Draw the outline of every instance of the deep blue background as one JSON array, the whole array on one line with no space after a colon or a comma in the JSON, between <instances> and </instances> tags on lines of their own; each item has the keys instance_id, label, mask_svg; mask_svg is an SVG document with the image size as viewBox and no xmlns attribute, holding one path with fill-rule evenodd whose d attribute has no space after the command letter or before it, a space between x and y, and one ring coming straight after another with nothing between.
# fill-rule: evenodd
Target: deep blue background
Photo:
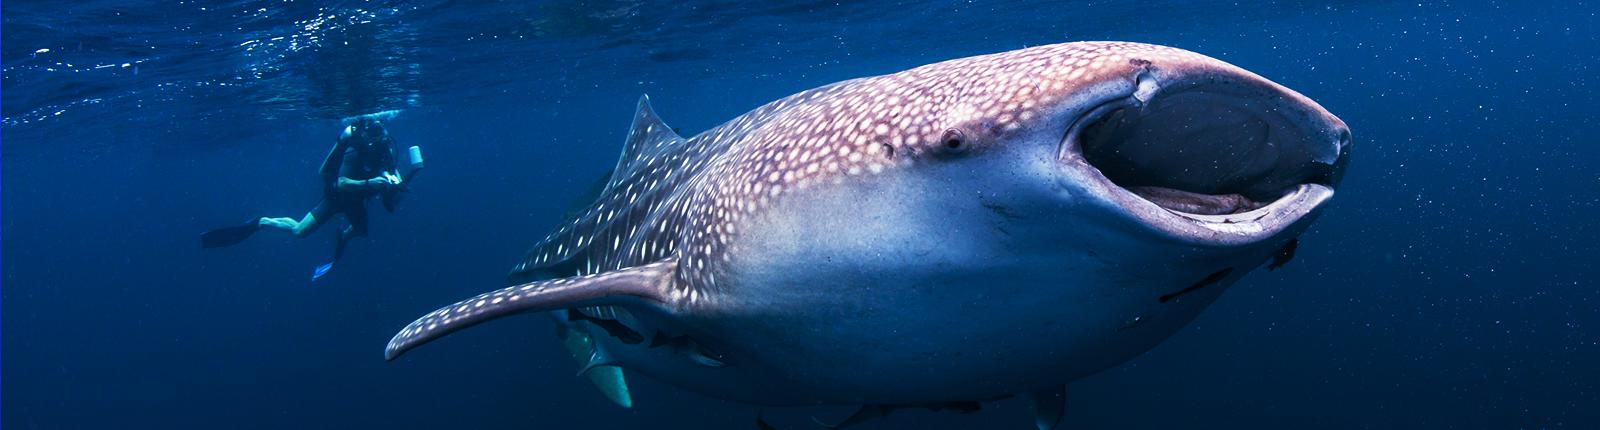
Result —
<instances>
[{"instance_id":1,"label":"deep blue background","mask_svg":"<svg viewBox=\"0 0 1600 430\"><path fill-rule=\"evenodd\" d=\"M1600 428L1600 296L1595 259L1600 250L1599 9L1590 2L1283 2L1216 5L1175 1L1030 3L1026 2L835 5L808 2L738 3L250 2L203 4L123 0L71 2L10 1L3 5L3 199L0 308L0 426L8 428L639 428L753 428L753 408L707 399L634 376L635 409L611 407L578 377L544 320L513 318L463 332L392 364L381 360L381 346L400 326L438 306L501 285L506 270L615 159L636 97L647 91L667 123L693 134L777 97L844 78L886 73L945 59L1073 40L1132 40L1184 47L1240 65L1309 95L1349 123L1359 145L1335 207L1304 237L1299 257L1283 271L1253 273L1179 335L1129 364L1071 385L1073 428ZM199 231L261 215L299 216L317 200L314 172L345 115L403 108L390 127L401 144L425 147L430 169L398 214L376 214L371 238L354 244L346 265L317 285L307 275L331 251L332 229L300 242L269 232L239 247L203 252L195 246ZM1010 400L973 415L907 412L872 428L1030 428L1027 405ZM805 415L842 416L843 410L775 411L782 428L809 428Z\"/></svg>"}]
</instances>

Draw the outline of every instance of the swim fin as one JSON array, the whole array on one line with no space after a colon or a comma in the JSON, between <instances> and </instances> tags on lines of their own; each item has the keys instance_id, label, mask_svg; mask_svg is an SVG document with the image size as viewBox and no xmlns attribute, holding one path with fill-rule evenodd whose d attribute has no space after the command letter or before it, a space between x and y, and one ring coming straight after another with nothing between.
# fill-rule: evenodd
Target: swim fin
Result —
<instances>
[{"instance_id":1,"label":"swim fin","mask_svg":"<svg viewBox=\"0 0 1600 430\"><path fill-rule=\"evenodd\" d=\"M314 270L312 281L315 281L327 274L332 268L335 262L329 262L318 266Z\"/></svg>"},{"instance_id":2,"label":"swim fin","mask_svg":"<svg viewBox=\"0 0 1600 430\"><path fill-rule=\"evenodd\" d=\"M248 222L243 224L230 227L221 228L205 232L200 236L202 248L215 248L229 246L237 244L248 238L259 229L259 219L253 219Z\"/></svg>"}]
</instances>

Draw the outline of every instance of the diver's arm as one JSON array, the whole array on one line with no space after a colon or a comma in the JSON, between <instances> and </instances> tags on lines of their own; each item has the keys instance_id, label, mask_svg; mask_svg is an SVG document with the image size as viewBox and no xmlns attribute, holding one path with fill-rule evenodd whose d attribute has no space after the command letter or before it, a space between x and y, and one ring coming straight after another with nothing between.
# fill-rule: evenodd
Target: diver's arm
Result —
<instances>
[{"instance_id":1,"label":"diver's arm","mask_svg":"<svg viewBox=\"0 0 1600 430\"><path fill-rule=\"evenodd\" d=\"M384 161L386 168L384 172L382 172L381 176L389 176L395 185L399 185L403 179L400 175L400 170L398 167L394 150L392 146L392 142L390 142L385 152L386 158Z\"/></svg>"},{"instance_id":2,"label":"diver's arm","mask_svg":"<svg viewBox=\"0 0 1600 430\"><path fill-rule=\"evenodd\" d=\"M336 141L335 145L330 151L319 169L319 173L326 183L330 182L341 183L344 181L335 181L344 178L339 177L339 172L342 165L345 153L349 145L345 136L341 135Z\"/></svg>"},{"instance_id":3,"label":"diver's arm","mask_svg":"<svg viewBox=\"0 0 1600 430\"><path fill-rule=\"evenodd\" d=\"M406 178L401 177L399 168L398 168L392 146L384 152L384 157L383 164L386 168L380 172L378 179L386 178L388 188L395 188L401 185Z\"/></svg>"},{"instance_id":4,"label":"diver's arm","mask_svg":"<svg viewBox=\"0 0 1600 430\"><path fill-rule=\"evenodd\" d=\"M383 190L396 184L383 176L362 180L352 179L342 176L337 178L336 189L341 192L354 191L372 191Z\"/></svg>"}]
</instances>

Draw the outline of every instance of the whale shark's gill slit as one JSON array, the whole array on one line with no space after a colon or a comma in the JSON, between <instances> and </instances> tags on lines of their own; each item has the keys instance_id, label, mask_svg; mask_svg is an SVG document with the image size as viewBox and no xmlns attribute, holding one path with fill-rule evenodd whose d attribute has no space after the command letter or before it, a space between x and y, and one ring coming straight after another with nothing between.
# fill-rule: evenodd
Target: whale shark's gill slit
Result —
<instances>
[{"instance_id":1,"label":"whale shark's gill slit","mask_svg":"<svg viewBox=\"0 0 1600 430\"><path fill-rule=\"evenodd\" d=\"M643 342L644 338L643 334L615 319L599 318L587 315L576 309L567 309L567 320L573 322L583 321L588 322L600 328L611 336L626 344L638 344Z\"/></svg>"},{"instance_id":2,"label":"whale shark's gill slit","mask_svg":"<svg viewBox=\"0 0 1600 430\"><path fill-rule=\"evenodd\" d=\"M663 347L680 354L696 364L706 367L723 367L727 365L726 355L708 348L686 335L673 335L658 331L651 340L649 347L654 348Z\"/></svg>"},{"instance_id":3,"label":"whale shark's gill slit","mask_svg":"<svg viewBox=\"0 0 1600 430\"><path fill-rule=\"evenodd\" d=\"M1159 297L1159 302L1166 303L1171 301L1183 295L1190 293L1219 282L1232 272L1234 268L1226 268L1213 273L1191 285L1179 291L1163 295Z\"/></svg>"}]
</instances>

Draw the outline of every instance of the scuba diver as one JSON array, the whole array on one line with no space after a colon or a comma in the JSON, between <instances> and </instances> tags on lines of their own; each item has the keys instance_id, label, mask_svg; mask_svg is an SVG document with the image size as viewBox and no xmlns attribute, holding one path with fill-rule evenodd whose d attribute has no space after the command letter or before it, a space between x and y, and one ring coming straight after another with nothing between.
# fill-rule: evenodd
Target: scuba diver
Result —
<instances>
[{"instance_id":1,"label":"scuba diver","mask_svg":"<svg viewBox=\"0 0 1600 430\"><path fill-rule=\"evenodd\" d=\"M409 170L403 178L397 168L391 139L380 121L370 117L360 117L344 129L319 169L323 190L322 200L300 220L287 217L261 217L236 226L212 230L201 235L201 247L206 248L224 247L242 242L263 226L292 233L297 238L308 237L337 214L343 214L348 224L338 235L332 260L314 269L313 281L325 275L342 256L348 240L366 236L368 224L367 200L375 197L381 200L388 211L392 212L408 182L423 165L418 147L411 147Z\"/></svg>"}]
</instances>

